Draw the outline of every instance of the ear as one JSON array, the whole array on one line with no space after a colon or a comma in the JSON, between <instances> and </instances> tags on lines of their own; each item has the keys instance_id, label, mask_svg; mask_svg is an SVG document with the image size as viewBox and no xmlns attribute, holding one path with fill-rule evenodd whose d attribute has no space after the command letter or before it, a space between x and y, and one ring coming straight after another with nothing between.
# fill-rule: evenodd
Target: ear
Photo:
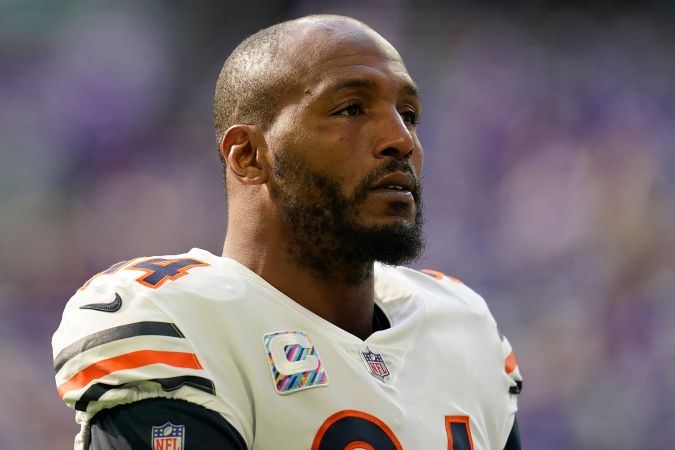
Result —
<instances>
[{"instance_id":1,"label":"ear","mask_svg":"<svg viewBox=\"0 0 675 450\"><path fill-rule=\"evenodd\" d=\"M254 126L246 125L232 125L224 134L220 147L220 152L228 166L228 178L232 177L244 184L262 184L267 181L269 170L265 152L264 138L260 132Z\"/></svg>"}]
</instances>

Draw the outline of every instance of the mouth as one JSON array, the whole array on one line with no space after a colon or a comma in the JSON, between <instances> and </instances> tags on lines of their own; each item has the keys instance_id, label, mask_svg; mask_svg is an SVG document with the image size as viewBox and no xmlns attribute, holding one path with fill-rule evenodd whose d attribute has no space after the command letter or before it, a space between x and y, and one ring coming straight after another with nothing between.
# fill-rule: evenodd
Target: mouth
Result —
<instances>
[{"instance_id":1,"label":"mouth","mask_svg":"<svg viewBox=\"0 0 675 450\"><path fill-rule=\"evenodd\" d=\"M359 204L359 215L363 220L389 224L405 222L410 223L414 222L419 213L421 191L412 167L408 168L407 163L404 168L402 164L389 164L373 172L358 188L354 197L355 204Z\"/></svg>"},{"instance_id":2,"label":"mouth","mask_svg":"<svg viewBox=\"0 0 675 450\"><path fill-rule=\"evenodd\" d=\"M409 189L407 189L402 186L398 185L387 185L387 186L380 188L373 189L373 190L382 189L387 189L401 191L409 191Z\"/></svg>"},{"instance_id":3,"label":"mouth","mask_svg":"<svg viewBox=\"0 0 675 450\"><path fill-rule=\"evenodd\" d=\"M390 194L395 196L408 197L412 199L413 195L412 194L415 189L416 185L414 178L411 174L399 171L399 172L392 173L380 179L371 186L369 190L374 193L386 194Z\"/></svg>"}]
</instances>

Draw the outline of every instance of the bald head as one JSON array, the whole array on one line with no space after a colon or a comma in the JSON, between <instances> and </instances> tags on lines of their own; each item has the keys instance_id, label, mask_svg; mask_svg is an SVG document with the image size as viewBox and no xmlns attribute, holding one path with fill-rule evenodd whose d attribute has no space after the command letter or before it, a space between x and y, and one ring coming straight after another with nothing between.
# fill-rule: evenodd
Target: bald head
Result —
<instances>
[{"instance_id":1,"label":"bald head","mask_svg":"<svg viewBox=\"0 0 675 450\"><path fill-rule=\"evenodd\" d=\"M333 15L313 15L277 24L255 33L242 42L225 61L216 85L214 101L214 118L217 143L221 144L225 131L231 126L237 124L251 124L265 130L274 119L279 110L281 96L295 87L297 78L311 69L311 62L321 57L321 53L330 53L332 45L339 45L340 37L359 37L365 40L376 41L396 58L400 58L393 47L383 38L364 23L348 17ZM223 165L225 165L223 154L219 152Z\"/></svg>"},{"instance_id":2,"label":"bald head","mask_svg":"<svg viewBox=\"0 0 675 450\"><path fill-rule=\"evenodd\" d=\"M307 269L324 281L333 276L342 283L360 283L372 275L372 264L375 260L395 264L417 255L421 248L421 203L419 183L423 162L423 150L416 133L421 104L416 86L395 49L382 37L363 23L342 16L310 16L270 27L246 39L226 61L217 84L215 104L215 119L219 142L219 152L227 173L228 229L224 252L249 261L249 267L258 265L263 258L274 265L281 261ZM253 246L261 251L251 253Z\"/></svg>"}]
</instances>

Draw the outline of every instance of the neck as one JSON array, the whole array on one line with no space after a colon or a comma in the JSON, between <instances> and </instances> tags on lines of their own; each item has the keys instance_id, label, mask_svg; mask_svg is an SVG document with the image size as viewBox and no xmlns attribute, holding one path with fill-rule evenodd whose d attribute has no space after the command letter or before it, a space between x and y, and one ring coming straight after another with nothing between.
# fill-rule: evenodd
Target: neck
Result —
<instances>
[{"instance_id":1,"label":"neck","mask_svg":"<svg viewBox=\"0 0 675 450\"><path fill-rule=\"evenodd\" d=\"M265 231L265 239L253 239L257 233L249 227L248 232L241 240L237 238L241 234L228 233L224 246L223 255L232 258L247 267L294 301L342 329L362 339L367 338L373 331L372 327L374 303L373 263L364 264L349 268L348 273L334 272L337 268L328 262L325 269L319 270L305 265L289 252L285 245L287 241L284 236L270 236L269 229ZM322 270L329 270L328 274L321 274Z\"/></svg>"}]
</instances>

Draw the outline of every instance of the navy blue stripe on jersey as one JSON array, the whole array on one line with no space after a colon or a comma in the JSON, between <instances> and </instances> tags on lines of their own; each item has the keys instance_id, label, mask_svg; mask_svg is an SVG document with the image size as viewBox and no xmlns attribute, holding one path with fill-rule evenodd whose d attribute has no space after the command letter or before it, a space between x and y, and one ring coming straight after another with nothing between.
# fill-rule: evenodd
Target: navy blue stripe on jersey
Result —
<instances>
[{"instance_id":1,"label":"navy blue stripe on jersey","mask_svg":"<svg viewBox=\"0 0 675 450\"><path fill-rule=\"evenodd\" d=\"M509 388L509 393L516 395L520 394L522 391L523 385L523 381L520 380L516 380L516 385Z\"/></svg>"},{"instance_id":2,"label":"navy blue stripe on jersey","mask_svg":"<svg viewBox=\"0 0 675 450\"><path fill-rule=\"evenodd\" d=\"M172 378L150 379L146 381L159 383L164 391L173 391L185 386L189 386L212 395L216 394L215 386L213 382L206 378L195 376L181 376ZM132 383L128 383L120 385L114 385L102 383L95 383L86 390L75 404L75 409L81 411L86 411L89 402L97 400L107 392L113 389L125 388L130 384L138 384L138 379Z\"/></svg>"},{"instance_id":3,"label":"navy blue stripe on jersey","mask_svg":"<svg viewBox=\"0 0 675 450\"><path fill-rule=\"evenodd\" d=\"M138 336L165 336L179 338L185 337L179 329L172 323L148 321L143 321L124 325L108 329L86 336L65 348L57 355L54 361L54 368L56 373L70 360L81 353L95 347L122 339Z\"/></svg>"}]
</instances>

